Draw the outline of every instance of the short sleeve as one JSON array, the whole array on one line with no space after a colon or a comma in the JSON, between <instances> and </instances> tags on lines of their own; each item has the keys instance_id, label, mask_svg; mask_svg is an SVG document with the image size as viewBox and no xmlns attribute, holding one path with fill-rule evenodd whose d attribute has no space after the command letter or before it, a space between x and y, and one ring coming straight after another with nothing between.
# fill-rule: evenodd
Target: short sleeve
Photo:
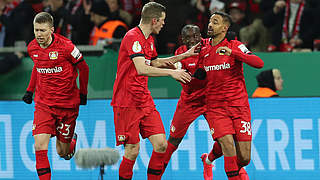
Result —
<instances>
[{"instance_id":1,"label":"short sleeve","mask_svg":"<svg viewBox=\"0 0 320 180\"><path fill-rule=\"evenodd\" d=\"M238 50L239 50L244 53L247 54L252 54L252 53L244 44L239 41L235 40L233 40L232 43L233 43L233 47L237 49Z\"/></svg>"},{"instance_id":2,"label":"short sleeve","mask_svg":"<svg viewBox=\"0 0 320 180\"><path fill-rule=\"evenodd\" d=\"M133 57L144 56L144 52L142 46L142 42L137 36L131 35L127 35L129 36L126 36L124 43L125 46L128 54L131 59L135 58Z\"/></svg>"}]
</instances>

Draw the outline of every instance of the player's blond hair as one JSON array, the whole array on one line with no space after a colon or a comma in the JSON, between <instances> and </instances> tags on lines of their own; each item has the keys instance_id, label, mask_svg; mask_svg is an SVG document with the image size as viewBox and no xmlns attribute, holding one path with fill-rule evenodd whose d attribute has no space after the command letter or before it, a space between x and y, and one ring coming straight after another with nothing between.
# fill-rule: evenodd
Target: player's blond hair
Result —
<instances>
[{"instance_id":1,"label":"player's blond hair","mask_svg":"<svg viewBox=\"0 0 320 180\"><path fill-rule=\"evenodd\" d=\"M37 14L34 19L33 23L37 23L42 24L46 23L51 27L55 26L54 25L54 21L53 18L49 13L45 12L41 12Z\"/></svg>"},{"instance_id":2,"label":"player's blond hair","mask_svg":"<svg viewBox=\"0 0 320 180\"><path fill-rule=\"evenodd\" d=\"M166 8L162 5L158 3L154 2L150 2L146 4L143 7L141 15L141 22L144 23L149 23L154 18L160 18L162 16L162 12L165 12L166 10Z\"/></svg>"}]
</instances>

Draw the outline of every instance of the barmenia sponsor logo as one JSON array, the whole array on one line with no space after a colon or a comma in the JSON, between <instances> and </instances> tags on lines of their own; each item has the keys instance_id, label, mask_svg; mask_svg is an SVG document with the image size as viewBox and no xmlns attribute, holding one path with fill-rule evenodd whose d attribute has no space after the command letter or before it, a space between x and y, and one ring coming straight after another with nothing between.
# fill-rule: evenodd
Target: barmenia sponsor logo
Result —
<instances>
[{"instance_id":1,"label":"barmenia sponsor logo","mask_svg":"<svg viewBox=\"0 0 320 180\"><path fill-rule=\"evenodd\" d=\"M37 68L37 72L42 73L57 73L62 72L62 67L55 67L53 68Z\"/></svg>"},{"instance_id":2,"label":"barmenia sponsor logo","mask_svg":"<svg viewBox=\"0 0 320 180\"><path fill-rule=\"evenodd\" d=\"M225 63L216 65L208 66L204 66L205 71L222 70L231 68L230 67L230 64L228 63L223 62Z\"/></svg>"}]
</instances>

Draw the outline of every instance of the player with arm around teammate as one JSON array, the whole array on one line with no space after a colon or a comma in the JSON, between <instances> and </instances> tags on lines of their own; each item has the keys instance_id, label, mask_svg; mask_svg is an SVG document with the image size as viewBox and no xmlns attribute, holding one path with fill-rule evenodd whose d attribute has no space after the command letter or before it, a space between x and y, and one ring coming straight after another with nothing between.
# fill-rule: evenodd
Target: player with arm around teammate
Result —
<instances>
[{"instance_id":1,"label":"player with arm around teammate","mask_svg":"<svg viewBox=\"0 0 320 180\"><path fill-rule=\"evenodd\" d=\"M209 42L202 47L199 56L199 61L197 66L203 68L206 72L207 82L206 91L207 107L206 116L213 139L217 141L215 144L217 148L214 147L209 156L205 153L202 157L203 161L208 164L222 155L224 156L225 171L229 180L238 180L248 178L239 176L239 171L243 167L249 164L251 156L251 142L252 138L251 123L251 115L250 110L243 72L243 63L256 68L262 68L264 64L260 58L247 49L245 45L236 40L228 41L225 37L232 20L228 14L221 12L214 12L209 21L208 30Z\"/></svg>"},{"instance_id":2,"label":"player with arm around teammate","mask_svg":"<svg viewBox=\"0 0 320 180\"><path fill-rule=\"evenodd\" d=\"M147 173L148 179L153 180L161 179L161 173L163 169L163 159L167 146L164 128L159 113L156 109L147 84L148 76L170 76L179 81L185 83L191 80L191 75L183 70L166 69L162 68L171 65L190 56L197 55L195 52L195 46L183 54L166 58L158 58L153 38L150 33L158 34L164 24L165 16L165 7L158 3L154 2L149 2L143 6L140 23L138 26L128 31L122 40L119 51L117 70L117 74L113 89L113 95L111 105L113 105L115 129L117 145L123 144L125 152L119 170L119 179L131 179L133 175L133 167L136 159L139 153L140 143L139 133L144 138L148 138L153 146L153 151L149 163Z\"/></svg>"},{"instance_id":3,"label":"player with arm around teammate","mask_svg":"<svg viewBox=\"0 0 320 180\"><path fill-rule=\"evenodd\" d=\"M53 18L49 13L41 12L36 15L33 22L34 28L35 39L28 44L28 53L34 64L28 88L23 100L28 104L32 103L33 92L35 92L35 110L32 131L35 142L34 146L35 150L37 174L40 180L47 180L51 179L51 170L47 155L49 142L51 137L56 136L57 140L56 145L57 152L59 156L67 160L71 159L74 153L77 139L76 135L74 131L79 110L79 105L85 105L86 103L89 68L80 52L71 41L64 37L54 33ZM77 86L77 81L78 71L79 73L80 91Z\"/></svg>"},{"instance_id":4,"label":"player with arm around teammate","mask_svg":"<svg viewBox=\"0 0 320 180\"><path fill-rule=\"evenodd\" d=\"M206 109L205 104L205 92L206 80L200 80L194 77L192 77L191 83L181 83L182 87L182 90L170 128L170 135L167 142L168 146L166 151L165 160L165 164L164 171L172 155L177 149L182 140L186 133L189 126L195 119L201 115L204 115ZM180 54L185 52L192 47L201 41L200 27L190 24L183 27L181 31L181 34L183 45L176 50L175 54ZM198 61L198 56L192 56L174 64L179 69L186 69L189 73L194 74L196 70L196 65Z\"/></svg>"}]
</instances>

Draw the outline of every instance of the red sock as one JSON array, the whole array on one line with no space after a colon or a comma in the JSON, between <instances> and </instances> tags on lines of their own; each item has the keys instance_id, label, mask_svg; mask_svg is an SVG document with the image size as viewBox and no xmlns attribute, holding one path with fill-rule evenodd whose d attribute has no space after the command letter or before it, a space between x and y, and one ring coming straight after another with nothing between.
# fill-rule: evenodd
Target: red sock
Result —
<instances>
[{"instance_id":1,"label":"red sock","mask_svg":"<svg viewBox=\"0 0 320 180\"><path fill-rule=\"evenodd\" d=\"M225 171L228 177L228 180L241 180L239 174L239 167L237 163L237 156L228 157L224 156L224 159Z\"/></svg>"},{"instance_id":2,"label":"red sock","mask_svg":"<svg viewBox=\"0 0 320 180\"><path fill-rule=\"evenodd\" d=\"M153 151L149 163L147 172L148 180L161 180L161 177L164 166L164 160L163 160L165 153L161 153Z\"/></svg>"},{"instance_id":3,"label":"red sock","mask_svg":"<svg viewBox=\"0 0 320 180\"><path fill-rule=\"evenodd\" d=\"M119 170L119 180L131 180L133 173L133 167L135 163L135 161L133 160L128 159L123 156L123 159L120 165Z\"/></svg>"},{"instance_id":4,"label":"red sock","mask_svg":"<svg viewBox=\"0 0 320 180\"><path fill-rule=\"evenodd\" d=\"M164 158L164 171L171 158L172 154L176 151L177 147L172 144L168 141L167 142L168 146L167 147Z\"/></svg>"},{"instance_id":5,"label":"red sock","mask_svg":"<svg viewBox=\"0 0 320 180\"><path fill-rule=\"evenodd\" d=\"M36 158L36 167L38 175L40 180L50 180L51 178L51 171L49 162L47 154L48 150L40 150L35 152Z\"/></svg>"},{"instance_id":6,"label":"red sock","mask_svg":"<svg viewBox=\"0 0 320 180\"><path fill-rule=\"evenodd\" d=\"M216 159L217 159L223 155L221 147L219 143L217 142L215 142L211 151L208 155L208 159L212 162Z\"/></svg>"}]
</instances>

